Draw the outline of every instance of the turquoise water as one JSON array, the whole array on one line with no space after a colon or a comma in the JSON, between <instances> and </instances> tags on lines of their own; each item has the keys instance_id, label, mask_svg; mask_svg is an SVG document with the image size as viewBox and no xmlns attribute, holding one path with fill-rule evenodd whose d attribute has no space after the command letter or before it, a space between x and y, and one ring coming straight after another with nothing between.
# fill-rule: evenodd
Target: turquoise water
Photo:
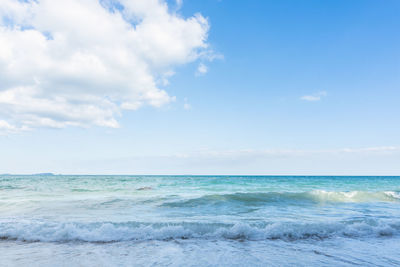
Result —
<instances>
[{"instance_id":1,"label":"turquoise water","mask_svg":"<svg viewBox=\"0 0 400 267\"><path fill-rule=\"evenodd\" d=\"M295 265L301 266L318 265L332 265L395 266L400 264L400 177L341 177L257 176L72 176L60 175L8 176L0 176L0 250L5 255L0 260L2 266L24 265L35 266L108 266L112 265L127 266L177 265L182 266L236 266Z\"/></svg>"}]
</instances>

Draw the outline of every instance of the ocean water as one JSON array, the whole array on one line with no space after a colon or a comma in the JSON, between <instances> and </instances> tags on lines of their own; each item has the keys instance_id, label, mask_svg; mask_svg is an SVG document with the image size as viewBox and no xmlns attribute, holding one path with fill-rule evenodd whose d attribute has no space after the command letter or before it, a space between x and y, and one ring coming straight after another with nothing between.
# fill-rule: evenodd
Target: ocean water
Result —
<instances>
[{"instance_id":1,"label":"ocean water","mask_svg":"<svg viewBox=\"0 0 400 267\"><path fill-rule=\"evenodd\" d=\"M400 177L344 177L254 176L83 176L49 175L16 176L4 175L0 177L0 266L228 266L400 266Z\"/></svg>"}]
</instances>

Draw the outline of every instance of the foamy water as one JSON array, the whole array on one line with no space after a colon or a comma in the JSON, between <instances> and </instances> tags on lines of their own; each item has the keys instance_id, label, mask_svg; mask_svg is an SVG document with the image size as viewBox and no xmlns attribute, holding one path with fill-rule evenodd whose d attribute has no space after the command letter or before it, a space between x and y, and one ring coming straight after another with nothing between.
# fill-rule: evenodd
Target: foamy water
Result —
<instances>
[{"instance_id":1,"label":"foamy water","mask_svg":"<svg viewBox=\"0 0 400 267\"><path fill-rule=\"evenodd\" d=\"M217 176L45 176L0 176L0 266L147 266L162 265L185 266L263 266L267 265L332 266L362 265L367 266L400 266L400 177L239 177Z\"/></svg>"}]
</instances>

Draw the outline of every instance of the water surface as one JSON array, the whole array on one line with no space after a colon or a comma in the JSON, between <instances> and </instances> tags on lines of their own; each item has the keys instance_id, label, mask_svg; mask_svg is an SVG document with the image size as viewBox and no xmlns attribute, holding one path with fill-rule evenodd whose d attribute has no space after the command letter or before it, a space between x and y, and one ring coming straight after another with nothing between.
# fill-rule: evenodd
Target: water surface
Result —
<instances>
[{"instance_id":1,"label":"water surface","mask_svg":"<svg viewBox=\"0 0 400 267\"><path fill-rule=\"evenodd\" d=\"M53 175L13 176L0 176L0 250L3 254L0 260L2 266L77 266L144 265L211 266L320 265L331 265L395 266L400 264L400 177L343 177L257 176L81 176Z\"/></svg>"}]
</instances>

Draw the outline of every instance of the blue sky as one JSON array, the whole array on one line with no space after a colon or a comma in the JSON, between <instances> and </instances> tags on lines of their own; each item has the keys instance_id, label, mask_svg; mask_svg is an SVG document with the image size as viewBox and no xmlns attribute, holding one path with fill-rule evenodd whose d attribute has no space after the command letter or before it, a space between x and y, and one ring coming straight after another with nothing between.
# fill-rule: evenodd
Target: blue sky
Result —
<instances>
[{"instance_id":1,"label":"blue sky","mask_svg":"<svg viewBox=\"0 0 400 267\"><path fill-rule=\"evenodd\" d=\"M319 174L400 175L400 31L400 1L269 1L185 0L177 11L177 4L169 2L169 16L181 18L184 24L198 12L207 20L207 28L188 28L189 38L199 38L199 42L188 45L188 51L200 51L197 56L176 54L162 62L148 63L152 68L151 75L164 76L159 69L168 67L175 75L168 75L168 83L158 84L156 90L165 91L168 95L162 103L140 104L140 108L117 111L114 116L119 126L114 127L109 117L103 126L97 121L84 126L82 121L53 120L51 125L26 123L30 110L11 115L5 113L0 115L17 125L6 124L9 129L23 129L0 135L0 173L35 173L39 172L105 174ZM66 109L72 113L76 107L70 101ZM165 44L167 54L169 48L183 43ZM9 77L0 77L0 82L6 83ZM77 90L86 90L83 82ZM203 73L199 73L199 65L203 65ZM125 101L121 92L119 102ZM196 23L204 25L200 18Z\"/></svg>"}]
</instances>

